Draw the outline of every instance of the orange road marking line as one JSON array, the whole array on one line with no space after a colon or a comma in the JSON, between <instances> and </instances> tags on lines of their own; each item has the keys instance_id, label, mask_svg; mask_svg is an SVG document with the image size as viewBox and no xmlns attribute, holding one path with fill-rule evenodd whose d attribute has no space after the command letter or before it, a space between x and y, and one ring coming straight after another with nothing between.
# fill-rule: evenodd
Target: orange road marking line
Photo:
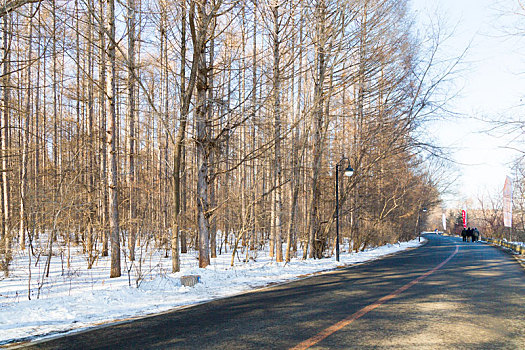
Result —
<instances>
[{"instance_id":1,"label":"orange road marking line","mask_svg":"<svg viewBox=\"0 0 525 350\"><path fill-rule=\"evenodd\" d=\"M434 268L398 289L392 293L379 299L373 303L365 307L346 318L325 329L312 337L302 342L289 350L302 350L310 348L334 333L340 330L371 311L397 296L433 273L438 270L451 260L459 251L459 247L457 244L455 251L446 259Z\"/></svg>"}]
</instances>

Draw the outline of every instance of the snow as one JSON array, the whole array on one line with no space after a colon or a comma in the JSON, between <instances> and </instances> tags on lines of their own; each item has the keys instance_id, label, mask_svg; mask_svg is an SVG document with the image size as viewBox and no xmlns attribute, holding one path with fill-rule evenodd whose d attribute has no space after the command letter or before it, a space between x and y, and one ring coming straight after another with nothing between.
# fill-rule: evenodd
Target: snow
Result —
<instances>
[{"instance_id":1,"label":"snow","mask_svg":"<svg viewBox=\"0 0 525 350\"><path fill-rule=\"evenodd\" d=\"M75 331L98 325L161 312L185 306L234 295L275 283L294 280L319 272L332 270L338 267L361 263L423 244L424 238L421 243L416 240L384 246L357 253L349 253L343 250L340 256L340 262L335 261L335 257L315 260L292 259L290 263L278 263L268 256L268 250L257 252L255 259L245 263L241 261L247 252L240 253L235 259L235 267L230 267L231 253L219 255L206 269L197 268L197 252L181 253L181 273L171 273L171 258L164 258L164 252L157 251L142 255L136 264L131 265L122 257L123 273L120 278L109 278L109 258L100 258L91 269L87 269L86 257L78 249L72 250L69 269L64 250L52 257L49 278L43 278L45 258L41 258L36 266L34 256L31 266L31 300L28 299L29 259L26 252L18 252L12 263L9 278L0 278L0 345L17 341L38 339L66 332ZM180 279L182 275L201 275L200 282L193 287L181 286Z\"/></svg>"},{"instance_id":2,"label":"snow","mask_svg":"<svg viewBox=\"0 0 525 350\"><path fill-rule=\"evenodd\" d=\"M524 246L525 246L525 242L510 242L513 244Z\"/></svg>"}]
</instances>

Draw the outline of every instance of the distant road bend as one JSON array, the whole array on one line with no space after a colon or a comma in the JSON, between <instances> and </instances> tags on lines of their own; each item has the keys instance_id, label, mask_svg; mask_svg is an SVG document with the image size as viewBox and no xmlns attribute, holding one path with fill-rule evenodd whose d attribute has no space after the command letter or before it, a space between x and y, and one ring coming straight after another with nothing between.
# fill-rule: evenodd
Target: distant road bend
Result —
<instances>
[{"instance_id":1,"label":"distant road bend","mask_svg":"<svg viewBox=\"0 0 525 350\"><path fill-rule=\"evenodd\" d=\"M33 348L56 349L176 348L181 349L463 349L525 349L525 271L510 255L496 248L480 243L467 243L455 238L431 234L426 236L429 241L425 246L365 264L222 300L129 322L95 329L28 345Z\"/></svg>"}]
</instances>

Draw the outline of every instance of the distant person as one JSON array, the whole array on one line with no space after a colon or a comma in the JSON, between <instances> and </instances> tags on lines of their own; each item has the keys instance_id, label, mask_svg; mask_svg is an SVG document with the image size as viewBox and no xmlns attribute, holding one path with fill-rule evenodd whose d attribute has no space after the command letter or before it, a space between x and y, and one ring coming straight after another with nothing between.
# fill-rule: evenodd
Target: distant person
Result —
<instances>
[{"instance_id":1,"label":"distant person","mask_svg":"<svg viewBox=\"0 0 525 350\"><path fill-rule=\"evenodd\" d=\"M461 232L461 236L462 236L464 243L466 240L466 235L467 233L466 228L463 228Z\"/></svg>"},{"instance_id":2,"label":"distant person","mask_svg":"<svg viewBox=\"0 0 525 350\"><path fill-rule=\"evenodd\" d=\"M475 241L479 241L480 235L480 234L479 230L475 227L473 230L473 239L474 243Z\"/></svg>"}]
</instances>

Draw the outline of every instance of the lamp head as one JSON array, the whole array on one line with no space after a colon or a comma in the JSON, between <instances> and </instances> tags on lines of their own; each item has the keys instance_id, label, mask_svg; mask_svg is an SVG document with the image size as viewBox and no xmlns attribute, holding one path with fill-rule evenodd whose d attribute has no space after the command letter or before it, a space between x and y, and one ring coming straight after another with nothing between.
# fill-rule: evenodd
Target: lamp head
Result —
<instances>
[{"instance_id":1,"label":"lamp head","mask_svg":"<svg viewBox=\"0 0 525 350\"><path fill-rule=\"evenodd\" d=\"M344 174L345 176L350 177L353 175L354 171L354 170L350 165L345 169Z\"/></svg>"}]
</instances>

